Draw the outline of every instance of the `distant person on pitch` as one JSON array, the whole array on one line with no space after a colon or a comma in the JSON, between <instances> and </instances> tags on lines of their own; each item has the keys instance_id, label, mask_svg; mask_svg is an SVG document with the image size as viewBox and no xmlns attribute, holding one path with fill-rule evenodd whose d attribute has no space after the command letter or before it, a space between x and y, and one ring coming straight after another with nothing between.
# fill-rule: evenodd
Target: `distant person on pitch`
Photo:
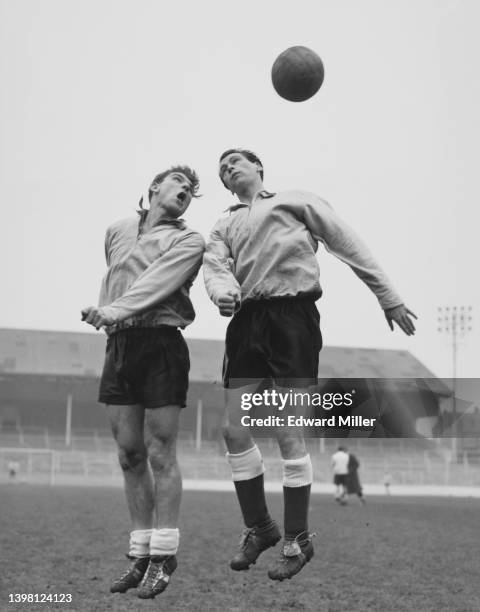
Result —
<instances>
[{"instance_id":1,"label":"distant person on pitch","mask_svg":"<svg viewBox=\"0 0 480 612\"><path fill-rule=\"evenodd\" d=\"M204 258L204 275L208 294L223 316L233 317L227 329L224 368L224 385L227 390L227 415L224 434L234 481L246 528L239 552L230 562L233 570L247 569L263 551L277 543L282 535L267 510L264 492L262 457L248 429L240 424L240 393L253 391L244 381L254 379L268 379L272 386L287 388L296 382L304 388L317 383L319 354L322 344L316 300L321 296L318 263L315 254L320 241L330 252L350 266L376 295L391 329L395 321L408 336L414 333L413 314L407 309L362 241L337 215L327 203L313 194L295 190L276 193L267 190L263 183L264 170L260 158L246 149L230 149L220 156L219 173L224 186L239 199L213 228ZM301 428L279 427L275 433L282 457L284 493L284 542L280 557L267 573L272 580L282 580L298 573L314 554L307 522L312 471Z\"/></svg>"},{"instance_id":2,"label":"distant person on pitch","mask_svg":"<svg viewBox=\"0 0 480 612\"><path fill-rule=\"evenodd\" d=\"M350 457L347 451L346 447L340 445L335 453L331 456L331 461L333 473L333 481L336 488L335 495L335 501L339 502L341 505L345 505L348 499L347 492L347 481L349 469L349 463Z\"/></svg>"},{"instance_id":3,"label":"distant person on pitch","mask_svg":"<svg viewBox=\"0 0 480 612\"><path fill-rule=\"evenodd\" d=\"M390 488L392 480L392 476L390 472L386 470L383 477L383 482L385 487L385 491L387 495L391 495L391 491Z\"/></svg>"},{"instance_id":4,"label":"distant person on pitch","mask_svg":"<svg viewBox=\"0 0 480 612\"><path fill-rule=\"evenodd\" d=\"M17 476L19 472L20 468L20 464L19 462L14 460L10 460L7 464L8 477L9 483L13 483L17 482Z\"/></svg>"},{"instance_id":5,"label":"distant person on pitch","mask_svg":"<svg viewBox=\"0 0 480 612\"><path fill-rule=\"evenodd\" d=\"M346 491L348 495L356 495L360 501L363 506L366 502L363 493L363 488L360 481L359 472L360 463L356 456L352 453L348 452L349 459L348 462L348 470L346 482Z\"/></svg>"},{"instance_id":6,"label":"distant person on pitch","mask_svg":"<svg viewBox=\"0 0 480 612\"><path fill-rule=\"evenodd\" d=\"M144 210L142 198L138 217L116 222L106 230L105 249L108 269L102 283L99 307L91 306L82 310L82 318L97 329L104 327L108 335L105 363L100 384L99 401L105 403L113 434L117 443L132 527L128 557L131 562L130 568L111 585L111 592L124 592L141 584L139 598L153 598L167 587L171 575L177 566L176 555L179 542L178 518L181 495L181 478L176 457L176 442L180 410L185 406L188 383L189 361L188 348L180 331L193 321L195 314L189 296L189 290L201 264L205 241L201 235L187 227L181 217L197 194L199 183L196 173L186 166L175 166L159 174L153 179L148 192L149 208Z\"/></svg>"}]
</instances>

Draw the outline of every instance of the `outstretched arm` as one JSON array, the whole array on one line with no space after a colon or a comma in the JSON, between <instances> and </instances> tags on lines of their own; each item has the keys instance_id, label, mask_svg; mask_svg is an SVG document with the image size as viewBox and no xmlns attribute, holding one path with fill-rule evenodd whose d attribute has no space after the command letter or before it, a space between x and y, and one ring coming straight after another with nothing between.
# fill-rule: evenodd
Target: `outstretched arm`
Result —
<instances>
[{"instance_id":1,"label":"outstretched arm","mask_svg":"<svg viewBox=\"0 0 480 612\"><path fill-rule=\"evenodd\" d=\"M312 201L307 203L304 208L303 219L315 239L322 242L327 250L351 267L355 274L373 291L385 313L388 324L393 331L393 321L408 335L414 335L415 327L412 318L418 318L402 302L386 275L362 240L333 210L328 204L316 196Z\"/></svg>"},{"instance_id":2,"label":"outstretched arm","mask_svg":"<svg viewBox=\"0 0 480 612\"><path fill-rule=\"evenodd\" d=\"M100 307L91 306L82 310L82 319L98 329L121 321L133 315L147 310L168 297L184 284L189 279L196 275L200 266L205 243L199 234L191 234L180 240L162 256L157 259L142 273L122 296L110 304Z\"/></svg>"}]
</instances>

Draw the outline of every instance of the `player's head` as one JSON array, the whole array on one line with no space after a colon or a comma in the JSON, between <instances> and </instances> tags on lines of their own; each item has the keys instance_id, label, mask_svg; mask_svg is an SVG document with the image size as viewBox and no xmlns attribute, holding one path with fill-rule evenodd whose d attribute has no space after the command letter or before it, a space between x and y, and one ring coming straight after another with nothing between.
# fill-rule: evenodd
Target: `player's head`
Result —
<instances>
[{"instance_id":1,"label":"player's head","mask_svg":"<svg viewBox=\"0 0 480 612\"><path fill-rule=\"evenodd\" d=\"M258 176L262 183L264 175L262 163L256 154L246 149L238 148L233 148L226 151L220 156L219 165L219 175L225 187L235 193L239 183L251 180L258 180Z\"/></svg>"},{"instance_id":2,"label":"player's head","mask_svg":"<svg viewBox=\"0 0 480 612\"><path fill-rule=\"evenodd\" d=\"M178 165L170 167L171 168L160 173L155 176L150 185L148 195L150 202L153 194L158 186L163 182L172 174L183 174L190 184L191 188L192 197L198 197L199 179L195 171L189 167L184 165Z\"/></svg>"},{"instance_id":3,"label":"player's head","mask_svg":"<svg viewBox=\"0 0 480 612\"><path fill-rule=\"evenodd\" d=\"M338 451L346 452L347 451L347 447L342 445L339 445L338 447Z\"/></svg>"},{"instance_id":4,"label":"player's head","mask_svg":"<svg viewBox=\"0 0 480 612\"><path fill-rule=\"evenodd\" d=\"M193 197L199 197L198 191L199 187L199 178L195 171L189 167L184 165L177 165L156 175L149 186L148 195L148 199L150 204L154 203L162 206L168 213L168 217L178 218L185 212ZM140 201L140 209L143 210L143 197Z\"/></svg>"}]
</instances>

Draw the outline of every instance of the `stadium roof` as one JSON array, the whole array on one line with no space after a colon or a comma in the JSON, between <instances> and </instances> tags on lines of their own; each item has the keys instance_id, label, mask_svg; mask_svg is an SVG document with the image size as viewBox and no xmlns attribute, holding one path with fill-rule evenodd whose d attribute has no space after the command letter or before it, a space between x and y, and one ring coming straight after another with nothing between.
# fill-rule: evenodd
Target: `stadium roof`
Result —
<instances>
[{"instance_id":1,"label":"stadium roof","mask_svg":"<svg viewBox=\"0 0 480 612\"><path fill-rule=\"evenodd\" d=\"M0 329L0 373L56 376L97 377L101 374L106 339L103 334L11 329ZM434 375L408 351L396 350L338 347L323 347L320 357L319 378L416 378L435 379ZM203 382L220 381L224 343L219 340L195 339L187 338L191 360L190 377L192 381Z\"/></svg>"}]
</instances>

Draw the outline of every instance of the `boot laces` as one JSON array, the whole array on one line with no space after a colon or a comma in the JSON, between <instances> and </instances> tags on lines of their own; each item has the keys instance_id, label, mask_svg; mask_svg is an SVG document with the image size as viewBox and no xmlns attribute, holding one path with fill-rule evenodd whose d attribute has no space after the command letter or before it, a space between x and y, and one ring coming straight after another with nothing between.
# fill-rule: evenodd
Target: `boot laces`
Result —
<instances>
[{"instance_id":1,"label":"boot laces","mask_svg":"<svg viewBox=\"0 0 480 612\"><path fill-rule=\"evenodd\" d=\"M127 555L127 558L131 561L130 565L124 572L116 582L121 582L125 580L131 573L137 569L136 567L136 563L139 559L133 559Z\"/></svg>"},{"instance_id":2,"label":"boot laces","mask_svg":"<svg viewBox=\"0 0 480 612\"><path fill-rule=\"evenodd\" d=\"M251 528L246 528L242 533L240 538L239 545L240 549L243 549L246 545L249 539L256 534L255 528L253 527Z\"/></svg>"},{"instance_id":3,"label":"boot laces","mask_svg":"<svg viewBox=\"0 0 480 612\"><path fill-rule=\"evenodd\" d=\"M307 532L302 532L296 536L294 540L285 542L284 546L280 554L280 560L285 563L291 558L302 554L302 545L306 544L306 543L311 541L313 537L317 535L315 532L311 533Z\"/></svg>"},{"instance_id":4,"label":"boot laces","mask_svg":"<svg viewBox=\"0 0 480 612\"><path fill-rule=\"evenodd\" d=\"M149 566L145 575L142 581L142 586L146 586L148 588L153 588L156 583L163 579L168 581L169 576L165 573L164 568L167 559L157 563L150 562Z\"/></svg>"}]
</instances>

